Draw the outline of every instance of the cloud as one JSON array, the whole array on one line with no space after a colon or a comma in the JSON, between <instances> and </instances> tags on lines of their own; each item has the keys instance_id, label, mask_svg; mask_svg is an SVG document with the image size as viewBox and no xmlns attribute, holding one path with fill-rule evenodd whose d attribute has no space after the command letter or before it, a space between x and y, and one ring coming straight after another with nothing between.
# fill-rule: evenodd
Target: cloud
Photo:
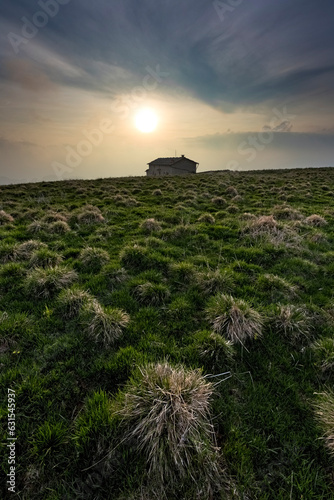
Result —
<instances>
[{"instance_id":1,"label":"cloud","mask_svg":"<svg viewBox=\"0 0 334 500\"><path fill-rule=\"evenodd\" d=\"M24 89L35 92L46 91L51 91L56 89L56 86L43 71L41 71L31 60L17 59L7 59L4 63L4 69L8 80L10 80Z\"/></svg>"}]
</instances>

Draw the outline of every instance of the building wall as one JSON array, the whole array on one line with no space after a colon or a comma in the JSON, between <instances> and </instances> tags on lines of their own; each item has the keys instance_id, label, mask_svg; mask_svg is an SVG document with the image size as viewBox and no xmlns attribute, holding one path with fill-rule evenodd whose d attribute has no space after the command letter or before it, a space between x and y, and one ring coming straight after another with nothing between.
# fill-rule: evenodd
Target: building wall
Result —
<instances>
[{"instance_id":1,"label":"building wall","mask_svg":"<svg viewBox=\"0 0 334 500\"><path fill-rule=\"evenodd\" d=\"M155 165L150 165L147 172L147 176L155 176L178 175L185 175L189 173L196 173L196 165L188 160L182 160L177 163L178 168L174 168L173 166Z\"/></svg>"}]
</instances>

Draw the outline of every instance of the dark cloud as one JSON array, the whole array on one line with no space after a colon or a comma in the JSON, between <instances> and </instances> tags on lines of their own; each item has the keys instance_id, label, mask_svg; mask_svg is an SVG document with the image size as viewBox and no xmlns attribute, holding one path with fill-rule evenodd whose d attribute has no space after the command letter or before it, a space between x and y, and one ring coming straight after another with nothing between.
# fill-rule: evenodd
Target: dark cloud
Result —
<instances>
[{"instance_id":1,"label":"dark cloud","mask_svg":"<svg viewBox=\"0 0 334 500\"><path fill-rule=\"evenodd\" d=\"M158 64L170 74L169 84L171 93L175 86L183 88L189 93L204 101L227 110L246 105L253 105L270 100L300 100L316 93L323 99L333 99L334 75L333 68L334 32L332 25L334 6L332 0L324 0L317 2L313 0L283 0L276 3L259 0L243 3L226 13L223 22L219 17L212 3L205 0L187 0L159 2L155 0L118 0L111 2L104 0L70 0L67 5L59 6L59 12L42 28L31 42L40 42L46 48L62 57L79 72L78 76L65 74L50 69L50 78L59 83L110 93L129 89L143 77L146 66ZM23 16L31 20L40 7L30 0L5 1L2 6L3 18L20 33ZM112 77L113 67L122 67L127 73L127 78L117 80ZM111 66L110 73L102 70L98 62ZM23 46L22 53L29 49Z\"/></svg>"}]
</instances>

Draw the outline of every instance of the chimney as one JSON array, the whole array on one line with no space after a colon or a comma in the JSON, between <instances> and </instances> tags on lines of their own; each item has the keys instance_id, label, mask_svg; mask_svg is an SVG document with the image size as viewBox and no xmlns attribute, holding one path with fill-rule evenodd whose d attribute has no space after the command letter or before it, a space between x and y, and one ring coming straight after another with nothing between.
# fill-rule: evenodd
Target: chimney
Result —
<instances>
[{"instance_id":1,"label":"chimney","mask_svg":"<svg viewBox=\"0 0 334 500\"><path fill-rule=\"evenodd\" d=\"M184 155L182 153L181 157L184 158Z\"/></svg>"}]
</instances>

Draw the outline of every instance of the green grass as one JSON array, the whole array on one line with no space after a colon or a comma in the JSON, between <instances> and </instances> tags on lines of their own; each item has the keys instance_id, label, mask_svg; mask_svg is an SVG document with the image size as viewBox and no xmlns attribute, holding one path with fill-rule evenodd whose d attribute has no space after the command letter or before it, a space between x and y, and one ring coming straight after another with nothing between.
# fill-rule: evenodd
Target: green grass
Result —
<instances>
[{"instance_id":1,"label":"green grass","mask_svg":"<svg viewBox=\"0 0 334 500\"><path fill-rule=\"evenodd\" d=\"M0 387L15 390L16 430L16 491L21 499L130 499L207 500L243 498L265 500L307 499L326 500L333 499L333 411L334 351L333 337L334 205L334 169L309 169L299 170L212 173L186 177L77 180L0 187ZM3 444L8 436L6 391L0 409ZM4 479L8 473L7 450L0 457ZM7 498L6 483L1 481L0 498Z\"/></svg>"}]
</instances>

